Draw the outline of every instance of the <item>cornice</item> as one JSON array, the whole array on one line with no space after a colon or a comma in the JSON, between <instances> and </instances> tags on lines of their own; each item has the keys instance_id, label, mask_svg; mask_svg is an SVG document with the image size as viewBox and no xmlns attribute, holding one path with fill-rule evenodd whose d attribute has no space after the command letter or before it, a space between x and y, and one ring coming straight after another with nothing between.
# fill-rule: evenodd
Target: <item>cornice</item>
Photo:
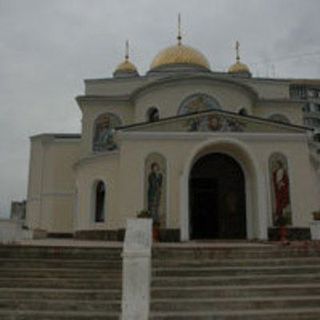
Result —
<instances>
[{"instance_id":1,"label":"cornice","mask_svg":"<svg viewBox=\"0 0 320 320\"><path fill-rule=\"evenodd\" d=\"M106 96L100 95L84 95L76 96L75 99L80 105L83 102L102 101L121 102L130 102L131 98L131 95L127 94L125 95L110 95Z\"/></svg>"},{"instance_id":2,"label":"cornice","mask_svg":"<svg viewBox=\"0 0 320 320\"><path fill-rule=\"evenodd\" d=\"M251 141L294 141L307 142L308 140L306 133L250 133L228 132L178 132L180 133L174 132L119 132L118 136L120 140L138 141L159 140L183 140L187 141L202 140L211 138L216 137L214 138L229 137L236 138L240 140Z\"/></svg>"},{"instance_id":3,"label":"cornice","mask_svg":"<svg viewBox=\"0 0 320 320\"><path fill-rule=\"evenodd\" d=\"M187 82L200 80L234 86L240 88L249 94L254 101L258 101L258 95L255 89L246 83L243 83L243 78L239 79L234 77L230 78L220 76L210 73L185 73L181 74L167 75L160 78L159 77L151 78L147 83L143 83L139 88L133 90L130 94L108 95L80 95L75 98L80 106L83 102L100 101L108 101L116 103L117 102L133 102L139 97L150 90L159 86L169 85L175 83ZM248 82L249 80L245 81Z\"/></svg>"},{"instance_id":4,"label":"cornice","mask_svg":"<svg viewBox=\"0 0 320 320\"><path fill-rule=\"evenodd\" d=\"M119 150L114 150L116 151L110 151L98 153L91 154L84 157L83 157L74 163L73 168L75 170L84 165L92 163L96 161L100 161L105 158L119 156Z\"/></svg>"},{"instance_id":5,"label":"cornice","mask_svg":"<svg viewBox=\"0 0 320 320\"><path fill-rule=\"evenodd\" d=\"M303 105L308 101L300 99L295 99L287 98L289 99L283 98L280 98L276 99L259 99L257 102L257 104L264 103L277 103L294 104L303 104Z\"/></svg>"},{"instance_id":6,"label":"cornice","mask_svg":"<svg viewBox=\"0 0 320 320\"><path fill-rule=\"evenodd\" d=\"M231 85L240 88L249 93L251 97L254 101L258 100L258 95L256 91L250 86L239 81L241 79L234 79L236 78L229 79L225 77L218 77L210 73L196 73L194 74L177 74L161 78L155 79L154 81L140 87L132 92L131 96L133 100L136 100L139 96L152 89L158 86L160 86L180 82L188 82L196 80L203 80L211 82L221 83Z\"/></svg>"}]
</instances>

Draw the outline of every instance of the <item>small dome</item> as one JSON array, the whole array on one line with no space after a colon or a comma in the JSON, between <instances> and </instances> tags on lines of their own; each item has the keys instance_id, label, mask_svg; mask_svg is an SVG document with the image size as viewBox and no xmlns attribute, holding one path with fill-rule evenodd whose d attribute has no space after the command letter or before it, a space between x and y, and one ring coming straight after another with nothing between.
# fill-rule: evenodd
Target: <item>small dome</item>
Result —
<instances>
[{"instance_id":1,"label":"small dome","mask_svg":"<svg viewBox=\"0 0 320 320\"><path fill-rule=\"evenodd\" d=\"M235 45L236 53L236 63L235 63L229 68L228 73L232 74L236 74L251 75L251 73L249 67L245 64L240 61L240 44L237 40L236 43L236 47Z\"/></svg>"},{"instance_id":2,"label":"small dome","mask_svg":"<svg viewBox=\"0 0 320 320\"><path fill-rule=\"evenodd\" d=\"M119 64L116 69L115 72L137 72L137 69L135 65L128 60L126 58L126 60Z\"/></svg>"},{"instance_id":3,"label":"small dome","mask_svg":"<svg viewBox=\"0 0 320 320\"><path fill-rule=\"evenodd\" d=\"M233 74L249 74L251 73L249 67L245 64L238 61L230 67L228 71L228 73Z\"/></svg>"},{"instance_id":4,"label":"small dome","mask_svg":"<svg viewBox=\"0 0 320 320\"><path fill-rule=\"evenodd\" d=\"M113 74L115 78L116 77L128 77L137 76L138 74L137 68L136 67L129 59L129 43L130 42L126 41L125 48L126 49L125 56L125 60L121 63L118 65Z\"/></svg>"},{"instance_id":5,"label":"small dome","mask_svg":"<svg viewBox=\"0 0 320 320\"><path fill-rule=\"evenodd\" d=\"M205 56L200 52L192 47L186 46L180 43L176 44L178 45L171 46L159 52L153 60L151 64L150 69L154 69L163 66L173 65L180 64L184 64L202 67L203 68L210 69L209 63Z\"/></svg>"}]
</instances>

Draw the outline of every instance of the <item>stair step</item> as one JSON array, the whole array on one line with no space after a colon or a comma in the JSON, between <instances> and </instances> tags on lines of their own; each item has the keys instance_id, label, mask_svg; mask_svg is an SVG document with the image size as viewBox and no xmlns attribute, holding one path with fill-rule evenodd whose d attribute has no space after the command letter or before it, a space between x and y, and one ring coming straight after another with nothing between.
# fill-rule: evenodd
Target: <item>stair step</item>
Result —
<instances>
[{"instance_id":1,"label":"stair step","mask_svg":"<svg viewBox=\"0 0 320 320\"><path fill-rule=\"evenodd\" d=\"M103 289L112 288L117 288L121 287L121 278L117 279L111 278L107 279L93 279L83 280L82 278L74 279L47 278L40 279L38 278L20 278L14 277L12 278L0 278L0 287L17 288L67 288L71 289L80 288Z\"/></svg>"},{"instance_id":2,"label":"stair step","mask_svg":"<svg viewBox=\"0 0 320 320\"><path fill-rule=\"evenodd\" d=\"M320 297L310 296L290 297L292 296L274 296L272 297L268 297L258 298L254 297L246 298L220 298L210 299L206 298L198 299L180 299L176 300L170 299L153 299L151 305L151 310L154 311L207 311L219 311L240 310L257 309L255 310L272 309L295 308L305 308L320 307Z\"/></svg>"},{"instance_id":3,"label":"stair step","mask_svg":"<svg viewBox=\"0 0 320 320\"><path fill-rule=\"evenodd\" d=\"M87 268L94 269L122 269L122 259L102 260L92 260L94 261L77 259L79 260L55 259L44 259L8 258L0 258L0 268L13 268L19 270L24 270L27 266L30 268L64 268L87 269Z\"/></svg>"},{"instance_id":4,"label":"stair step","mask_svg":"<svg viewBox=\"0 0 320 320\"><path fill-rule=\"evenodd\" d=\"M40 299L34 300L26 299L28 300L21 299L17 300L7 299L0 299L0 310L22 310L37 311L41 310L48 311L97 311L101 312L116 311L120 312L120 301L111 300L107 301L90 301L90 302L83 300L84 301L74 300L76 301L68 300L63 300L57 299L53 301L49 300Z\"/></svg>"},{"instance_id":5,"label":"stair step","mask_svg":"<svg viewBox=\"0 0 320 320\"><path fill-rule=\"evenodd\" d=\"M297 308L293 309L271 310L270 309L260 310L241 310L223 311L211 312L213 311L205 312L201 311L193 312L162 312L151 312L150 320L215 320L289 320L319 320L320 308Z\"/></svg>"},{"instance_id":6,"label":"stair step","mask_svg":"<svg viewBox=\"0 0 320 320\"><path fill-rule=\"evenodd\" d=\"M198 287L160 287L152 289L151 294L152 299L167 298L181 299L188 298L200 299L205 298L219 298L254 297L265 297L278 295L291 296L316 295L320 296L320 283L318 284L285 285L277 285L235 286L216 286L212 287L208 286Z\"/></svg>"},{"instance_id":7,"label":"stair step","mask_svg":"<svg viewBox=\"0 0 320 320\"><path fill-rule=\"evenodd\" d=\"M119 320L119 312L100 312L92 311L88 312L80 311L82 312L76 311L53 311L55 312L49 311L25 311L27 310L21 311L12 310L10 311L0 310L0 319L3 320Z\"/></svg>"},{"instance_id":8,"label":"stair step","mask_svg":"<svg viewBox=\"0 0 320 320\"><path fill-rule=\"evenodd\" d=\"M63 258L78 260L76 259L85 260L83 259L99 260L103 257L109 260L115 259L119 259L121 256L122 248L97 248L67 247L58 247L30 246L13 246L8 245L6 246L0 246L0 258L28 258L65 259Z\"/></svg>"},{"instance_id":9,"label":"stair step","mask_svg":"<svg viewBox=\"0 0 320 320\"><path fill-rule=\"evenodd\" d=\"M95 300L100 300L104 301L113 300L121 301L121 289L102 289L98 290L86 289L55 289L39 288L35 289L29 288L0 288L0 299L9 299L18 300L22 299L25 300L29 299L31 300L36 299L53 300L57 299L64 300L84 300L88 301Z\"/></svg>"},{"instance_id":10,"label":"stair step","mask_svg":"<svg viewBox=\"0 0 320 320\"><path fill-rule=\"evenodd\" d=\"M294 266L288 265L286 266L271 266L265 267L261 266L245 267L190 267L177 267L157 268L153 268L153 273L154 277L161 276L179 276L184 277L195 276L222 275L220 276L249 274L251 275L258 274L270 274L274 275L279 274L294 274L309 273L320 274L320 269L318 265L308 265Z\"/></svg>"},{"instance_id":11,"label":"stair step","mask_svg":"<svg viewBox=\"0 0 320 320\"><path fill-rule=\"evenodd\" d=\"M171 259L193 260L238 259L255 259L260 258L264 259L271 258L283 258L320 257L320 251L317 246L307 247L279 247L268 245L255 248L230 247L194 248L176 248L172 249L168 248L159 248L153 249L153 258L166 260Z\"/></svg>"},{"instance_id":12,"label":"stair step","mask_svg":"<svg viewBox=\"0 0 320 320\"><path fill-rule=\"evenodd\" d=\"M320 275L312 274L300 274L299 276L295 275L253 275L231 276L213 276L191 277L186 278L184 277L159 277L153 278L152 283L152 287L171 286L182 286L180 287L189 286L193 286L197 287L208 286L235 285L252 285L279 284L299 284L316 283L320 283Z\"/></svg>"},{"instance_id":13,"label":"stair step","mask_svg":"<svg viewBox=\"0 0 320 320\"><path fill-rule=\"evenodd\" d=\"M320 257L298 257L294 258L283 258L263 259L265 258L257 259L215 259L203 260L205 259L197 260L199 259L192 260L184 259L186 260L178 259L166 259L162 260L158 259L153 259L152 264L154 268L177 267L187 267L185 268L194 267L248 267L261 266L265 267L272 266L288 266L292 265L296 266L305 265L320 265Z\"/></svg>"},{"instance_id":14,"label":"stair step","mask_svg":"<svg viewBox=\"0 0 320 320\"><path fill-rule=\"evenodd\" d=\"M89 269L85 270L81 269L67 269L43 268L39 269L35 268L31 269L27 268L24 271L4 268L0 268L0 278L21 278L23 273L23 279L34 278L60 278L58 279L64 278L69 279L76 278L87 279L85 280L94 279L114 279L122 277L121 271L113 270L101 270Z\"/></svg>"}]
</instances>

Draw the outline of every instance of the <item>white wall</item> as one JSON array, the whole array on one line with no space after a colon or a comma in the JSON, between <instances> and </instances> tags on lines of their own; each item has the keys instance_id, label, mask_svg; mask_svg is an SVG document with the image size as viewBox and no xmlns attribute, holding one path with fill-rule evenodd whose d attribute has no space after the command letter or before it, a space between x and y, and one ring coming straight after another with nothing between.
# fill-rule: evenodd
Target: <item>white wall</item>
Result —
<instances>
[{"instance_id":1,"label":"white wall","mask_svg":"<svg viewBox=\"0 0 320 320\"><path fill-rule=\"evenodd\" d=\"M79 157L79 140L73 139L57 139L49 135L44 135L35 137L31 140L31 150L29 180L27 203L27 211L26 224L33 229L43 229L49 232L65 233L73 231L73 218L75 191L75 178L73 166Z\"/></svg>"}]
</instances>

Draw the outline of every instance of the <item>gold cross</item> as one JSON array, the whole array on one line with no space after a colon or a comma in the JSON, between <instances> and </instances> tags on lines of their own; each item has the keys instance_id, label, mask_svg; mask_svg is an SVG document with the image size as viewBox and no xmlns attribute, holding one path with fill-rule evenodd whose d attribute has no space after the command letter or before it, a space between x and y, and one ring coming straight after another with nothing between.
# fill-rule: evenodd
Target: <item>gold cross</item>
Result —
<instances>
[{"instance_id":1,"label":"gold cross","mask_svg":"<svg viewBox=\"0 0 320 320\"><path fill-rule=\"evenodd\" d=\"M125 47L125 60L128 60L129 58L129 40L126 40Z\"/></svg>"},{"instance_id":2,"label":"gold cross","mask_svg":"<svg viewBox=\"0 0 320 320\"><path fill-rule=\"evenodd\" d=\"M236 41L236 48L235 46L236 50L236 60L239 61L240 61L240 45L239 41Z\"/></svg>"},{"instance_id":3,"label":"gold cross","mask_svg":"<svg viewBox=\"0 0 320 320\"><path fill-rule=\"evenodd\" d=\"M178 17L178 34L177 38L178 42L178 45L181 45L182 36L181 33L181 15L179 12Z\"/></svg>"}]
</instances>

